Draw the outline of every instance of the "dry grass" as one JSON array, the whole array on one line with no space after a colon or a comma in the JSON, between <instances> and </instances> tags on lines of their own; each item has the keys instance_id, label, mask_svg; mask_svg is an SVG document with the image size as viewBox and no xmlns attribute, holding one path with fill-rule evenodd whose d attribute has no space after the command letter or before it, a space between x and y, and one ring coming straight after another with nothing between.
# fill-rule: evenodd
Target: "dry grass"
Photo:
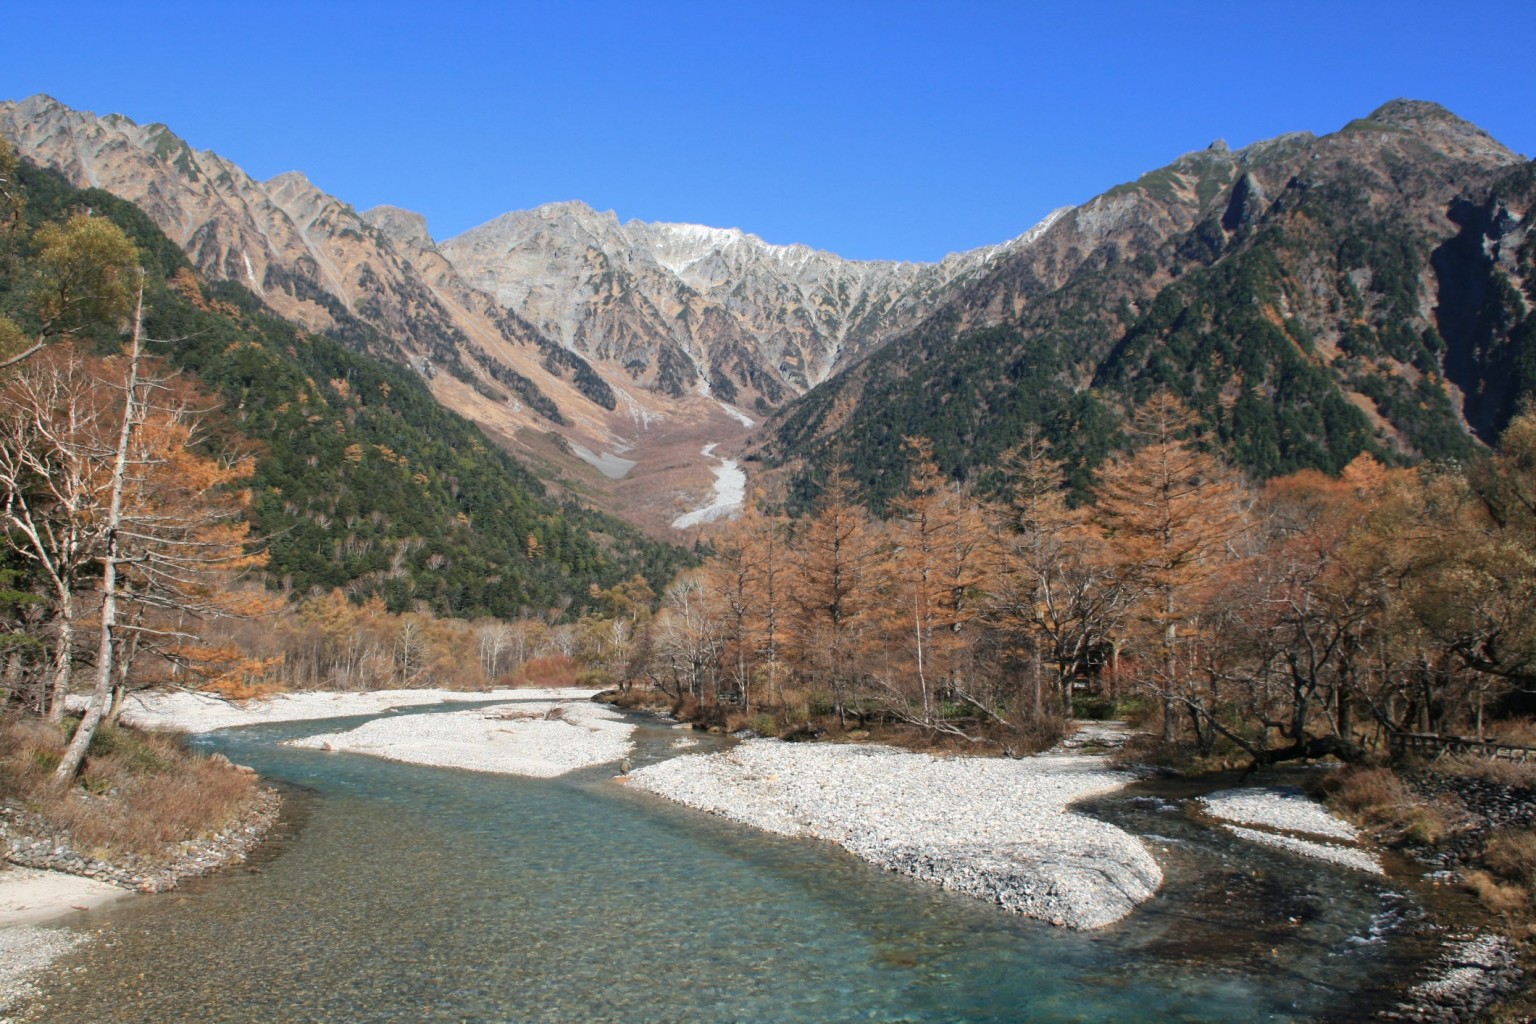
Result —
<instances>
[{"instance_id":1,"label":"dry grass","mask_svg":"<svg viewBox=\"0 0 1536 1024\"><path fill-rule=\"evenodd\" d=\"M1527 829L1507 829L1495 833L1488 838L1483 857L1484 863L1501 877L1529 888L1536 889L1536 834Z\"/></svg>"},{"instance_id":2,"label":"dry grass","mask_svg":"<svg viewBox=\"0 0 1536 1024\"><path fill-rule=\"evenodd\" d=\"M1423 800L1391 770L1379 767L1350 766L1331 774L1324 782L1323 788L1334 807L1356 823L1417 845L1435 846L1450 834L1455 816L1453 808Z\"/></svg>"},{"instance_id":3,"label":"dry grass","mask_svg":"<svg viewBox=\"0 0 1536 1024\"><path fill-rule=\"evenodd\" d=\"M1536 719L1524 717L1501 720L1490 723L1487 727L1486 734L1491 741L1508 745L1536 748Z\"/></svg>"},{"instance_id":4,"label":"dry grass","mask_svg":"<svg viewBox=\"0 0 1536 1024\"><path fill-rule=\"evenodd\" d=\"M1505 917L1511 917L1527 914L1531 911L1531 893L1521 886L1501 882L1486 871L1477 870L1469 873L1466 877L1468 887L1473 891L1488 910Z\"/></svg>"},{"instance_id":5,"label":"dry grass","mask_svg":"<svg viewBox=\"0 0 1536 1024\"><path fill-rule=\"evenodd\" d=\"M1519 762L1506 759L1471 755L1441 757L1433 763L1435 770L1440 773L1484 780L1512 788L1523 789L1536 787L1536 762Z\"/></svg>"},{"instance_id":6,"label":"dry grass","mask_svg":"<svg viewBox=\"0 0 1536 1024\"><path fill-rule=\"evenodd\" d=\"M33 718L0 719L0 794L72 837L73 845L82 852L105 859L124 853L154 856L168 845L221 830L234 819L251 794L254 779L221 761L192 753L175 736L142 732L124 727L104 726L97 733L76 784L61 790L51 779L68 738L66 727Z\"/></svg>"}]
</instances>

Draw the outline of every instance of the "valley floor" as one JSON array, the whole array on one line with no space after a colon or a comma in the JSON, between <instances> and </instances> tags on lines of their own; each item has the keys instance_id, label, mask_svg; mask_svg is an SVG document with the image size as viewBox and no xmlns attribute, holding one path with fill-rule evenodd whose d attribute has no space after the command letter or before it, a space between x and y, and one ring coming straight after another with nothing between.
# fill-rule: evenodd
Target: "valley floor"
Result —
<instances>
[{"instance_id":1,"label":"valley floor","mask_svg":"<svg viewBox=\"0 0 1536 1024\"><path fill-rule=\"evenodd\" d=\"M867 744L803 743L750 739L715 753L678 756L638 769L625 778L632 788L774 833L830 840L865 861L1059 925L1087 930L1112 924L1152 897L1162 884L1163 872L1142 838L1071 809L1078 801L1119 789L1136 777L1112 766L1100 750L1120 739L1091 724L1054 750L1025 759L930 756ZM242 725L374 714L386 715L357 728L312 736L295 745L361 753L414 763L544 777L612 762L617 772L632 751L633 726L612 709L589 702L593 691L516 689L480 693L424 690L294 694L238 704L189 693L137 695L124 718L135 725L197 732ZM0 1005L25 997L26 976L70 950L80 936L37 925L123 893L117 887L47 872L15 869L0 872ZM1374 873L1382 869L1351 828L1296 791L1257 787L1209 794L1200 807L1237 837ZM498 705L430 715L387 715L390 710L460 701L489 701Z\"/></svg>"}]
</instances>

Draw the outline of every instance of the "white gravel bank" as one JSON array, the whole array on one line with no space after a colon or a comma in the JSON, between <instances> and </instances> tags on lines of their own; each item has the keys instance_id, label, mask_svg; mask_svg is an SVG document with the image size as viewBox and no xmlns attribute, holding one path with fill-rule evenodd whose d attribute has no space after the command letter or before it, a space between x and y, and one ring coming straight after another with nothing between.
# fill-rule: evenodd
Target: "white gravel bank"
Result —
<instances>
[{"instance_id":1,"label":"white gravel bank","mask_svg":"<svg viewBox=\"0 0 1536 1024\"><path fill-rule=\"evenodd\" d=\"M1311 799L1299 789L1270 787L1266 788L1221 790L1200 798L1204 809L1214 817L1241 824L1261 825L1355 842L1359 837L1358 830L1351 824L1335 816L1323 805Z\"/></svg>"},{"instance_id":2,"label":"white gravel bank","mask_svg":"<svg viewBox=\"0 0 1536 1024\"><path fill-rule=\"evenodd\" d=\"M1243 839L1278 848L1300 855L1380 875L1386 872L1375 855L1358 847L1359 832L1353 825L1335 816L1325 807L1294 788L1265 787L1261 788L1217 791L1200 798L1201 809L1224 823L1223 827ZM1341 840L1342 844L1316 841L1318 836ZM1243 825L1258 825L1261 829L1249 828Z\"/></svg>"},{"instance_id":3,"label":"white gravel bank","mask_svg":"<svg viewBox=\"0 0 1536 1024\"><path fill-rule=\"evenodd\" d=\"M620 760L630 752L633 728L614 709L584 701L552 701L495 706L446 714L400 716L376 719L349 731L323 734L290 741L291 746L361 753L409 763L548 778L591 765Z\"/></svg>"},{"instance_id":4,"label":"white gravel bank","mask_svg":"<svg viewBox=\"0 0 1536 1024\"><path fill-rule=\"evenodd\" d=\"M1357 848L1317 842L1288 835L1257 830L1235 825L1222 825L1226 830L1245 840L1285 850L1299 855L1348 867L1378 875L1385 875L1385 871L1380 862L1371 854Z\"/></svg>"},{"instance_id":5,"label":"white gravel bank","mask_svg":"<svg viewBox=\"0 0 1536 1024\"><path fill-rule=\"evenodd\" d=\"M1163 873L1140 841L1119 828L1066 810L1069 803L1125 785L1132 777L1108 768L1102 758L1055 753L1022 760L957 757L943 759L870 745L792 744L752 739L726 752L680 757L637 770L629 777L634 787L771 832L827 839L872 863L996 903L1028 916L1076 928L1098 928L1120 919L1159 888Z\"/></svg>"},{"instance_id":6,"label":"white gravel bank","mask_svg":"<svg viewBox=\"0 0 1536 1024\"><path fill-rule=\"evenodd\" d=\"M276 722L310 720L378 713L393 709L442 703L496 700L536 701L541 700L586 700L596 693L597 689L551 688L503 689L481 692L438 689L412 689L347 692L317 691L282 694L259 700L233 702L209 694L180 691L136 693L127 698L122 720L135 727L171 729L197 733L224 728Z\"/></svg>"}]
</instances>

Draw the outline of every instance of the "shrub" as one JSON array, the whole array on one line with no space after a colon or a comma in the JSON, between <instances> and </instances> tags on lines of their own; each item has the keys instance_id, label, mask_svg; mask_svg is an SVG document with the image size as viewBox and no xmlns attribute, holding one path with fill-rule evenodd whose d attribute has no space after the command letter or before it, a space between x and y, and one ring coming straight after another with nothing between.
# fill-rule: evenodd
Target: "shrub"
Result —
<instances>
[{"instance_id":1,"label":"shrub","mask_svg":"<svg viewBox=\"0 0 1536 1024\"><path fill-rule=\"evenodd\" d=\"M1005 744L1013 753L1021 755L1040 752L1049 749L1059 743L1067 733L1066 721L1053 714L1016 718L1010 722L1011 736L1004 739Z\"/></svg>"},{"instance_id":2,"label":"shrub","mask_svg":"<svg viewBox=\"0 0 1536 1024\"><path fill-rule=\"evenodd\" d=\"M568 655L556 654L530 659L510 679L511 685L525 687L568 687L576 685L580 670L576 660Z\"/></svg>"},{"instance_id":3,"label":"shrub","mask_svg":"<svg viewBox=\"0 0 1536 1024\"><path fill-rule=\"evenodd\" d=\"M76 786L59 789L51 777L69 737L71 722L53 723L32 717L8 716L0 718L0 797L16 800L51 828L67 833L80 851L110 860L116 854L156 855L168 845L223 829L239 814L254 785L252 777L231 767L225 759L207 757L188 750L175 734L143 732L119 725L105 725L96 732Z\"/></svg>"},{"instance_id":4,"label":"shrub","mask_svg":"<svg viewBox=\"0 0 1536 1024\"><path fill-rule=\"evenodd\" d=\"M1507 829L1493 834L1487 841L1483 858L1485 864L1503 878L1529 888L1536 888L1536 833L1520 829Z\"/></svg>"},{"instance_id":5,"label":"shrub","mask_svg":"<svg viewBox=\"0 0 1536 1024\"><path fill-rule=\"evenodd\" d=\"M601 669L595 669L581 672L576 677L576 685L585 688L607 689L613 687L614 683L611 673Z\"/></svg>"},{"instance_id":6,"label":"shrub","mask_svg":"<svg viewBox=\"0 0 1536 1024\"><path fill-rule=\"evenodd\" d=\"M1447 809L1422 799L1390 769L1378 767L1349 766L1334 773L1324 780L1323 789L1334 806L1357 823L1396 833L1400 838L1419 845L1436 846L1452 831Z\"/></svg>"},{"instance_id":7,"label":"shrub","mask_svg":"<svg viewBox=\"0 0 1536 1024\"><path fill-rule=\"evenodd\" d=\"M1531 908L1531 893L1521 886L1501 883L1486 871L1477 870L1471 872L1466 876L1467 884L1485 906L1494 913L1502 915L1511 915L1523 912L1528 912Z\"/></svg>"}]
</instances>

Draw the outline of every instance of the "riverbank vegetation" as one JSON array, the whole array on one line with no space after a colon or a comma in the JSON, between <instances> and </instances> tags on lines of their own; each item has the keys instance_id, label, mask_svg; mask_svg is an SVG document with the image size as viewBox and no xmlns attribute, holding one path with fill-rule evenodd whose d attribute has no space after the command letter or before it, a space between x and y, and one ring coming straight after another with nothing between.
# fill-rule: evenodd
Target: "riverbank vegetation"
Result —
<instances>
[{"instance_id":1,"label":"riverbank vegetation","mask_svg":"<svg viewBox=\"0 0 1536 1024\"><path fill-rule=\"evenodd\" d=\"M78 787L59 788L53 774L64 752L75 721L51 722L37 717L0 718L0 799L6 834L39 836L59 840L99 861L117 862L129 858L154 860L182 841L213 833L236 823L249 808L256 785L254 775L237 770L225 760L190 752L175 735L144 732L110 724L97 731L80 771Z\"/></svg>"},{"instance_id":2,"label":"riverbank vegetation","mask_svg":"<svg viewBox=\"0 0 1536 1024\"><path fill-rule=\"evenodd\" d=\"M1536 672L1536 414L1517 416L1499 451L1481 463L1389 467L1363 454L1335 477L1307 470L1257 485L1237 474L1193 429L1193 419L1175 398L1160 392L1128 424L1126 447L1095 472L1090 503L1074 506L1064 497L1067 468L1038 435L1008 454L1001 500L986 501L940 476L924 441L909 439L909 482L881 520L870 515L844 474L835 470L811 514L793 523L754 507L716 536L714 555L666 589L656 613L615 613L588 652L619 685L653 686L676 702L782 729L810 722L835 731L896 724L937 735L984 740L992 726L1018 728L1048 718L1132 714L1148 728L1135 757L1221 767L1331 756L1350 763L1382 763L1400 755L1405 738L1450 735L1492 740L1501 720L1527 713Z\"/></svg>"}]
</instances>

